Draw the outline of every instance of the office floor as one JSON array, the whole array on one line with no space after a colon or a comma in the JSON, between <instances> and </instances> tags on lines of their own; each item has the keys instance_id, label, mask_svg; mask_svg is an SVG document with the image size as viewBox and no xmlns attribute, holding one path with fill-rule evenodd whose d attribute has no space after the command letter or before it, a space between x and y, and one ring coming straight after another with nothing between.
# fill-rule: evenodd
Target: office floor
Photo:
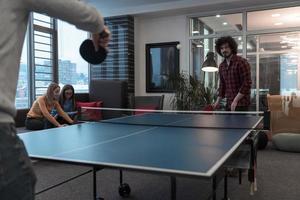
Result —
<instances>
[{"instance_id":1,"label":"office floor","mask_svg":"<svg viewBox=\"0 0 300 200\"><path fill-rule=\"evenodd\" d=\"M258 191L252 196L249 195L249 185L246 174L243 177L243 183L239 186L237 178L229 178L228 186L229 196L231 200L241 200L239 199L250 200L295 200L299 198L300 194L300 154L277 151L273 149L271 143L267 148L258 152ZM132 200L166 200L170 199L170 177L154 174L146 174L138 172L132 172L124 171L124 181L130 184L132 192L130 197L125 199ZM51 185L90 169L89 167L85 167L49 162L39 161L34 163L34 167L38 178L38 182L35 191L39 191ZM85 200L92 199L92 174L90 173L68 183L36 196L36 200ZM207 199L208 195L206 191L210 191L211 186L207 181L180 177L177 180L177 200L192 200ZM98 192L107 200L119 200L124 198L118 196L119 172L116 170L105 169L97 173L98 187ZM221 183L218 188L218 200L223 196L223 184Z\"/></svg>"}]
</instances>

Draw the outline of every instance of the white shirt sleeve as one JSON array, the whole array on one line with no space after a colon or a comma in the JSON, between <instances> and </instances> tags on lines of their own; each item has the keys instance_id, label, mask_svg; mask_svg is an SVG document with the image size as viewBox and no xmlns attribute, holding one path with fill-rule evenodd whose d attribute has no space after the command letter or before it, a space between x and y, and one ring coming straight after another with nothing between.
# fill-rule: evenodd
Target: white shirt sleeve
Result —
<instances>
[{"instance_id":1,"label":"white shirt sleeve","mask_svg":"<svg viewBox=\"0 0 300 200\"><path fill-rule=\"evenodd\" d=\"M103 18L97 9L81 1L77 0L22 0L27 2L26 6L29 11L37 12L42 14L46 14L52 17L60 19L68 22L74 25L78 28L93 33L101 33L104 27L104 22Z\"/></svg>"}]
</instances>

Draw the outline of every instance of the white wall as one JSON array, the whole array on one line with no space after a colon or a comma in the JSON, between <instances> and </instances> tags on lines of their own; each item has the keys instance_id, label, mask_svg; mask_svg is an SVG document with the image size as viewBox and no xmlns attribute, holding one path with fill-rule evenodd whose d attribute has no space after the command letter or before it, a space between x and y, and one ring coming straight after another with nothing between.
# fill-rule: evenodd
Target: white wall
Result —
<instances>
[{"instance_id":1,"label":"white wall","mask_svg":"<svg viewBox=\"0 0 300 200\"><path fill-rule=\"evenodd\" d=\"M153 43L168 42L179 41L181 46L180 51L180 71L189 71L189 57L188 53L189 46L187 38L187 20L186 16L180 15L181 16L176 16L160 17L156 18L135 17L135 82L135 96L160 95L164 93L146 93L146 68L145 45L148 43ZM170 103L170 99L173 95L169 93L165 93L164 109L171 109Z\"/></svg>"}]
</instances>

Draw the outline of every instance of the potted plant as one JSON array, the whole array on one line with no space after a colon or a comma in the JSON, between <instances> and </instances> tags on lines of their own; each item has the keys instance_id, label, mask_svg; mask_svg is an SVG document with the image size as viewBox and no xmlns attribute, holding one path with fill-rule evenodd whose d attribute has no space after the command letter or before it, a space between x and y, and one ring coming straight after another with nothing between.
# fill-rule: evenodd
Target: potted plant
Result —
<instances>
[{"instance_id":1,"label":"potted plant","mask_svg":"<svg viewBox=\"0 0 300 200\"><path fill-rule=\"evenodd\" d=\"M213 87L205 87L204 84L193 77L189 75L183 74L185 73L181 73L176 76L170 78L170 82L173 86L174 90L174 98L171 99L171 103L173 108L179 110L201 110L206 106L213 103L215 97L216 91Z\"/></svg>"}]
</instances>

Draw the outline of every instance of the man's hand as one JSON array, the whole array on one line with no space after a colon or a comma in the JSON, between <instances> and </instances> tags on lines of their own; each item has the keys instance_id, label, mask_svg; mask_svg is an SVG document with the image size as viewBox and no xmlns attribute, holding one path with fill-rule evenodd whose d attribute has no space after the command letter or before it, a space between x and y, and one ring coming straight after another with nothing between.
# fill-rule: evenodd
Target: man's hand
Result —
<instances>
[{"instance_id":1,"label":"man's hand","mask_svg":"<svg viewBox=\"0 0 300 200\"><path fill-rule=\"evenodd\" d=\"M103 31L100 33L93 33L92 35L92 39L95 49L95 51L98 51L99 50L99 46L100 46L106 49L107 51L108 49L108 44L110 40L110 35L111 35L109 30L108 27L105 26Z\"/></svg>"},{"instance_id":2,"label":"man's hand","mask_svg":"<svg viewBox=\"0 0 300 200\"><path fill-rule=\"evenodd\" d=\"M212 104L213 110L215 110L219 108L219 102L214 102L216 103Z\"/></svg>"},{"instance_id":3,"label":"man's hand","mask_svg":"<svg viewBox=\"0 0 300 200\"><path fill-rule=\"evenodd\" d=\"M218 97L215 103L212 105L214 110L218 109L219 107L220 102L222 98L220 97Z\"/></svg>"},{"instance_id":4,"label":"man's hand","mask_svg":"<svg viewBox=\"0 0 300 200\"><path fill-rule=\"evenodd\" d=\"M243 96L245 95L239 92L235 98L234 99L231 105L231 111L235 111L237 105L241 98L242 100Z\"/></svg>"},{"instance_id":5,"label":"man's hand","mask_svg":"<svg viewBox=\"0 0 300 200\"><path fill-rule=\"evenodd\" d=\"M238 103L238 102L234 100L231 105L231 111L235 111L236 107Z\"/></svg>"}]
</instances>

